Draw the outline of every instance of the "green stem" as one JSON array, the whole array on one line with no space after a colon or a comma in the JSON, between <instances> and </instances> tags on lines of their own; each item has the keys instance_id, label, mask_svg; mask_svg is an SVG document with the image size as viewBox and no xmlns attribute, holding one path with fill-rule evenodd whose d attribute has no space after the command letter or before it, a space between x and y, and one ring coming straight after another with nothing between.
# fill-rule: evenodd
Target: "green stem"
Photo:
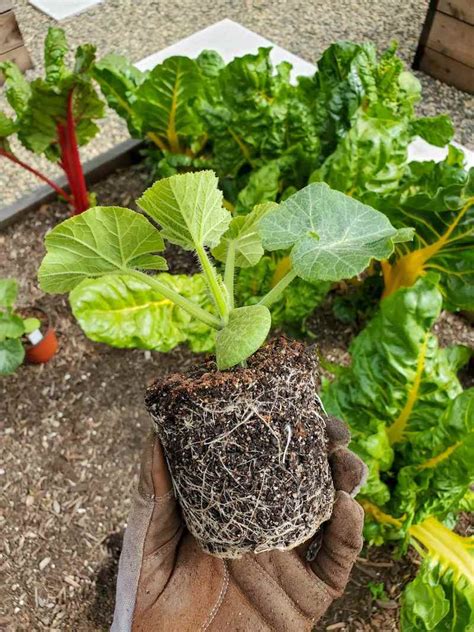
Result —
<instances>
[{"instance_id":1,"label":"green stem","mask_svg":"<svg viewBox=\"0 0 474 632\"><path fill-rule=\"evenodd\" d=\"M182 296L167 285L157 279L142 272L136 271L127 271L127 275L131 275L145 282L151 287L155 289L165 297L202 322L211 327L217 329L222 329L222 324L220 320L208 312L203 309L198 305Z\"/></svg>"},{"instance_id":2,"label":"green stem","mask_svg":"<svg viewBox=\"0 0 474 632\"><path fill-rule=\"evenodd\" d=\"M283 277L259 302L259 304L268 307L274 303L278 299L289 284L297 277L297 274L292 267Z\"/></svg>"},{"instance_id":3,"label":"green stem","mask_svg":"<svg viewBox=\"0 0 474 632\"><path fill-rule=\"evenodd\" d=\"M229 242L225 266L224 275L224 284L226 288L228 293L228 298L229 308L231 311L234 307L234 286L235 264L235 244L231 239Z\"/></svg>"},{"instance_id":4,"label":"green stem","mask_svg":"<svg viewBox=\"0 0 474 632\"><path fill-rule=\"evenodd\" d=\"M227 302L218 280L216 271L212 265L206 252L204 246L200 246L195 248L209 287L220 315L223 319L227 323L229 309L228 308Z\"/></svg>"}]
</instances>

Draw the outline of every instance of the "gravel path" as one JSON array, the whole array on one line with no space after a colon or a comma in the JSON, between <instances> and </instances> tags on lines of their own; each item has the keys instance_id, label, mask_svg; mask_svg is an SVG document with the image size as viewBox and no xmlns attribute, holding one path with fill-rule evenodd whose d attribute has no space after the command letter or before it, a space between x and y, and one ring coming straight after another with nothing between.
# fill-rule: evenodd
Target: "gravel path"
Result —
<instances>
[{"instance_id":1,"label":"gravel path","mask_svg":"<svg viewBox=\"0 0 474 632\"><path fill-rule=\"evenodd\" d=\"M336 39L373 40L379 48L386 47L393 38L399 41L401 54L408 64L412 61L428 5L427 0L408 0L398 3L375 0L359 3L354 0L320 0L313 2L306 0L283 0L279 2L244 0L181 0L175 3L162 3L155 0L104 0L104 2L80 15L63 21L60 25L65 29L72 47L84 42L95 42L100 56L112 51L127 55L135 61L161 49L194 32L227 17L236 21L310 61L314 61L328 45ZM473 146L473 121L466 114L473 109L474 98L420 73L425 97L419 113L430 115L443 111L451 113L457 129L456 139L469 147ZM15 10L26 44L32 55L36 68L29 73L33 76L41 70L43 41L47 27L56 23L35 9L25 0L17 0ZM0 166L0 205L5 205L39 185L38 180L2 159ZM111 113L102 124L102 131L83 151L83 158L91 158L128 137L125 127L115 114ZM52 176L57 172L46 160L36 158L34 163ZM0 109L6 105L0 88ZM19 156L26 155L19 149Z\"/></svg>"}]
</instances>

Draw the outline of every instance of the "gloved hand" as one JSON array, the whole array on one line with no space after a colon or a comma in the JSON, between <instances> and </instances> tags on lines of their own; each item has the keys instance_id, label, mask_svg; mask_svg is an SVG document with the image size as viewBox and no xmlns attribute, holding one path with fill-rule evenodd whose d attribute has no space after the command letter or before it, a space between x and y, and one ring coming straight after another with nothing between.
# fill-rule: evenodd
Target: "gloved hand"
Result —
<instances>
[{"instance_id":1,"label":"gloved hand","mask_svg":"<svg viewBox=\"0 0 474 632\"><path fill-rule=\"evenodd\" d=\"M332 516L313 540L291 551L272 551L256 555L248 554L237 560L222 560L204 553L186 528L174 497L170 478L159 440L151 436L145 448L137 496L129 518L119 566L115 611L112 632L194 632L207 630L213 632L298 632L309 631L335 598L343 592L353 565L362 545L363 510L353 498L365 480L366 468L362 461L347 448L350 437L346 425L332 417L328 424L330 459L334 482L337 492Z\"/></svg>"}]
</instances>

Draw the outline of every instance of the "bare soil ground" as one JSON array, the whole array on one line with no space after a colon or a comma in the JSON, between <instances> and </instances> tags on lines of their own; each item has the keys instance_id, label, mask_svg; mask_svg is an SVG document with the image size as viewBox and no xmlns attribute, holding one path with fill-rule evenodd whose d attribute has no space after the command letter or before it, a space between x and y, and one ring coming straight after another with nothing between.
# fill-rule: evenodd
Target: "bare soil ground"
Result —
<instances>
[{"instance_id":1,"label":"bare soil ground","mask_svg":"<svg viewBox=\"0 0 474 632\"><path fill-rule=\"evenodd\" d=\"M68 214L65 206L58 202L25 217L0 234L0 275L16 277L20 283L20 306L36 305L45 309L55 321L60 348L56 357L46 366L22 366L16 375L0 380L0 418L2 426L1 507L0 583L4 591L0 600L0 629L18 631L47 630L96 631L109 629L113 609L116 569L139 462L142 441L151 426L143 401L145 389L157 376L190 367L196 358L184 347L166 354L114 349L87 340L75 322L64 297L44 296L37 287L36 272L44 252L43 234ZM364 550L354 572L346 594L331 609L318 630L397 630L398 598L404 583L414 574L417 560L394 561L388 548ZM351 327L337 323L329 309L321 309L310 324L323 354L333 360L346 361L347 346L354 333ZM130 205L146 186L146 175L141 167L133 167L110 177L95 188L102 204ZM472 341L472 331L462 318L448 314L441 319L437 331L445 344ZM172 253L175 271L187 269L191 262ZM384 595L375 598L368 589L383 582Z\"/></svg>"}]
</instances>

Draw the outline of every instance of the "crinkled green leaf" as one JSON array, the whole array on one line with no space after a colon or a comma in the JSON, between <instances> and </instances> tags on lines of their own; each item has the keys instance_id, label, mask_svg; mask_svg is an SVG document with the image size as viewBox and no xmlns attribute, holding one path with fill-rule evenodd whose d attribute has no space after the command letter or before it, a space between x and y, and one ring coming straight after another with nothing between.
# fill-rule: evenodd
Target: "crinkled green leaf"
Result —
<instances>
[{"instance_id":1,"label":"crinkled green leaf","mask_svg":"<svg viewBox=\"0 0 474 632\"><path fill-rule=\"evenodd\" d=\"M419 136L429 143L436 146L443 147L451 141L454 135L454 127L451 118L446 115L436 115L438 116L420 118L415 120L411 125L411 129L412 135L417 135Z\"/></svg>"},{"instance_id":2,"label":"crinkled green leaf","mask_svg":"<svg viewBox=\"0 0 474 632\"><path fill-rule=\"evenodd\" d=\"M17 127L13 119L12 119L7 116L2 112L0 112L0 146L3 138L4 139L16 132Z\"/></svg>"},{"instance_id":3,"label":"crinkled green leaf","mask_svg":"<svg viewBox=\"0 0 474 632\"><path fill-rule=\"evenodd\" d=\"M277 207L276 203L268 202L255 206L252 212L245 216L238 216L233 218L226 233L222 237L221 241L217 247L213 249L212 254L218 261L225 262L229 248L233 248L235 256L235 266L243 268L255 266L260 260L264 254L260 235L258 231L260 221L268 212Z\"/></svg>"},{"instance_id":4,"label":"crinkled green leaf","mask_svg":"<svg viewBox=\"0 0 474 632\"><path fill-rule=\"evenodd\" d=\"M5 78L6 98L18 117L21 117L27 109L31 93L30 85L16 64L10 61L0 63L0 71L4 74Z\"/></svg>"},{"instance_id":5,"label":"crinkled green leaf","mask_svg":"<svg viewBox=\"0 0 474 632\"><path fill-rule=\"evenodd\" d=\"M202 130L199 120L192 106L193 102L199 95L202 88L199 69L195 61L186 57L175 56L168 58L149 72L146 78L135 92L133 107L142 122L142 131L151 132L159 136L169 149L174 152L179 152L183 138L200 134Z\"/></svg>"},{"instance_id":6,"label":"crinkled green leaf","mask_svg":"<svg viewBox=\"0 0 474 632\"><path fill-rule=\"evenodd\" d=\"M81 214L66 220L54 228L46 235L45 242L47 253L39 269L39 278L42 289L47 292L58 293L70 291L84 279L98 277L110 273L128 273L131 269L160 270L166 269L166 261L155 253L163 250L165 244L160 234L146 218L131 210L118 207L96 207Z\"/></svg>"},{"instance_id":7,"label":"crinkled green leaf","mask_svg":"<svg viewBox=\"0 0 474 632\"><path fill-rule=\"evenodd\" d=\"M0 278L0 308L11 308L14 304L16 300L18 291L18 285L15 279Z\"/></svg>"},{"instance_id":8,"label":"crinkled green leaf","mask_svg":"<svg viewBox=\"0 0 474 632\"><path fill-rule=\"evenodd\" d=\"M323 280L335 281L357 275L364 270L372 259L385 259L393 252L393 241L402 238L384 215L365 205L321 183L315 183L306 187L280 204L278 208L265 216L260 223L260 231L264 248L274 250L291 248L291 258L293 267L298 276L308 281Z\"/></svg>"},{"instance_id":9,"label":"crinkled green leaf","mask_svg":"<svg viewBox=\"0 0 474 632\"><path fill-rule=\"evenodd\" d=\"M126 120L130 132L133 136L142 135L142 119L138 115L134 107L135 95L136 90L146 78L146 74L137 69L127 58L113 54L109 54L94 64L93 75L99 84L109 106L115 110L119 115Z\"/></svg>"},{"instance_id":10,"label":"crinkled green leaf","mask_svg":"<svg viewBox=\"0 0 474 632\"><path fill-rule=\"evenodd\" d=\"M45 78L47 83L56 84L60 82L68 72L65 62L65 58L68 51L68 46L64 30L60 28L49 27L45 41L44 50Z\"/></svg>"},{"instance_id":11,"label":"crinkled green leaf","mask_svg":"<svg viewBox=\"0 0 474 632\"><path fill-rule=\"evenodd\" d=\"M328 411L346 421L351 428L353 439L352 446L368 463L372 473L372 488L363 489L362 494L388 514L398 517L404 513L406 522L394 532L400 536L414 518L423 518L435 504L442 516L452 509L460 495L459 488L442 490L443 484L437 485L436 493L424 495L423 486L432 479L427 471L420 477L420 486L411 491L405 487L403 469L408 466L418 466L436 456L458 439L467 437L458 414L454 414L456 422L449 417L452 403L462 390L456 375L460 362L458 355L440 348L435 335L430 331L441 310L442 296L438 288L436 275L428 275L409 288L403 288L382 301L379 312L351 344L352 363L350 367L341 367L334 381L325 388L323 400ZM456 434L450 423L457 423L460 431ZM377 453L369 448L371 441L377 446ZM384 494L380 495L380 483L386 488Z\"/></svg>"},{"instance_id":12,"label":"crinkled green leaf","mask_svg":"<svg viewBox=\"0 0 474 632\"><path fill-rule=\"evenodd\" d=\"M215 331L198 321L148 285L145 281L124 275L84 280L70 293L69 300L74 314L85 334L92 340L123 348L141 348L167 352L184 341L196 352L210 351L214 348ZM212 305L209 299L205 282L202 275L172 275L164 273L156 277L162 282L208 311L212 311Z\"/></svg>"},{"instance_id":13,"label":"crinkled green leaf","mask_svg":"<svg viewBox=\"0 0 474 632\"><path fill-rule=\"evenodd\" d=\"M0 341L0 375L8 375L13 373L23 361L25 353L22 345L20 339L8 339L6 340Z\"/></svg>"},{"instance_id":14,"label":"crinkled green leaf","mask_svg":"<svg viewBox=\"0 0 474 632\"><path fill-rule=\"evenodd\" d=\"M204 171L197 173L190 173L174 176L158 181L144 193L137 203L148 215L162 227L162 234L165 239L188 250L192 250L203 246L212 247L216 246L230 223L231 217L228 211L223 208L222 203L223 198L222 193L218 188L218 181L214 173L210 171Z\"/></svg>"},{"instance_id":15,"label":"crinkled green leaf","mask_svg":"<svg viewBox=\"0 0 474 632\"><path fill-rule=\"evenodd\" d=\"M230 314L228 324L216 334L216 359L219 370L224 370L241 363L258 350L265 340L269 332L271 324L271 316L267 307L260 305L253 305L233 309Z\"/></svg>"}]
</instances>

